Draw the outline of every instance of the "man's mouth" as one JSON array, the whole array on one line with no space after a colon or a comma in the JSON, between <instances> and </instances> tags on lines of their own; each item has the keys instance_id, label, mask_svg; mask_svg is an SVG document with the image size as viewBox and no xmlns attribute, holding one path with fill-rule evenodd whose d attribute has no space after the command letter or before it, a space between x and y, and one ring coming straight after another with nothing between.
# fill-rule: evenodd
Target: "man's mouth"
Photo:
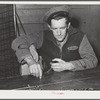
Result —
<instances>
[{"instance_id":1,"label":"man's mouth","mask_svg":"<svg viewBox=\"0 0 100 100\"><path fill-rule=\"evenodd\" d=\"M59 35L61 36L57 36L57 38L62 38L64 36Z\"/></svg>"}]
</instances>

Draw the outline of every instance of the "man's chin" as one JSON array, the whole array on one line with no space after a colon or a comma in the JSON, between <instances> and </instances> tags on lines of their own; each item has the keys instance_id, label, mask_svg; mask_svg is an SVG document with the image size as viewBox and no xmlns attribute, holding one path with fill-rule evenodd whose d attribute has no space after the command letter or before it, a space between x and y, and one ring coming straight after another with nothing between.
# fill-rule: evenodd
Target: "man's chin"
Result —
<instances>
[{"instance_id":1,"label":"man's chin","mask_svg":"<svg viewBox=\"0 0 100 100\"><path fill-rule=\"evenodd\" d=\"M63 42L63 39L57 39L58 42Z\"/></svg>"}]
</instances>

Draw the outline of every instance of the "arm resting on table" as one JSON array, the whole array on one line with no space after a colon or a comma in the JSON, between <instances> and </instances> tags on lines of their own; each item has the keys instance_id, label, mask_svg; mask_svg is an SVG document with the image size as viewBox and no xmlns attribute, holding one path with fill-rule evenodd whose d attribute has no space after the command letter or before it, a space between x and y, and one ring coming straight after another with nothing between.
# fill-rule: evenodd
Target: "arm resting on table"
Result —
<instances>
[{"instance_id":1,"label":"arm resting on table","mask_svg":"<svg viewBox=\"0 0 100 100\"><path fill-rule=\"evenodd\" d=\"M75 61L71 61L71 62L75 67L74 71L81 70L83 70L93 68L97 66L98 61L96 56L93 50L93 49L90 44L86 36L87 35L84 36L79 48L79 52L82 59L77 60Z\"/></svg>"},{"instance_id":2,"label":"arm resting on table","mask_svg":"<svg viewBox=\"0 0 100 100\"><path fill-rule=\"evenodd\" d=\"M21 61L27 57L32 56L30 52L29 48L33 43L34 45L34 46L36 49L41 47L43 39L40 35L39 37L39 34L33 35L34 34L30 34L28 35L23 35L19 37L16 38L12 43L12 49L14 50L19 61L21 64Z\"/></svg>"}]
</instances>

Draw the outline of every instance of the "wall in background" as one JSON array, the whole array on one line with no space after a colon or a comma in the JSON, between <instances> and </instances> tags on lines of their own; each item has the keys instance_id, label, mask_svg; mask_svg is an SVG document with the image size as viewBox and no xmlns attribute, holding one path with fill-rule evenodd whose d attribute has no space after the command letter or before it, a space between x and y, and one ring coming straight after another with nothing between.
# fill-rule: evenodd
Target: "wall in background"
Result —
<instances>
[{"instance_id":1,"label":"wall in background","mask_svg":"<svg viewBox=\"0 0 100 100\"><path fill-rule=\"evenodd\" d=\"M99 36L100 32L100 6L98 5L69 5L71 9L70 11L72 12L71 16L77 20L75 21L74 19L74 23L75 27L79 27L87 36L94 49L99 60L99 64L100 62L100 34ZM41 31L45 30L46 28L47 30L47 26L43 22L42 20L44 15L50 8L56 6L60 6L58 5L33 5L35 4L29 5L21 4L17 4L16 6L17 12L24 27L27 34L31 33L35 34L39 34L41 37ZM23 35L24 34L20 24L18 22L19 26L19 27L21 35Z\"/></svg>"},{"instance_id":2,"label":"wall in background","mask_svg":"<svg viewBox=\"0 0 100 100\"><path fill-rule=\"evenodd\" d=\"M16 38L14 24L14 16L13 5L12 5L2 4L4 5L0 5L0 79L5 78L14 77L19 75L19 64L17 60L17 58L15 54L15 53L11 48L12 41Z\"/></svg>"}]
</instances>

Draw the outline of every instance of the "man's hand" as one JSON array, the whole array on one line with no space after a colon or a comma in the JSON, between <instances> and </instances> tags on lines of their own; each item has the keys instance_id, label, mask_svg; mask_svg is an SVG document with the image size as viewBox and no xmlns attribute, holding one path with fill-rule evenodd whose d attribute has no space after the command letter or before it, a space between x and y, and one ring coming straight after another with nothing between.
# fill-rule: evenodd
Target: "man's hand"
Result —
<instances>
[{"instance_id":1,"label":"man's hand","mask_svg":"<svg viewBox=\"0 0 100 100\"><path fill-rule=\"evenodd\" d=\"M32 57L33 56L28 56L30 57L26 57L24 60L27 62L29 69L29 70L31 74L31 75L36 76L36 77L41 79L42 77L42 66L38 63L40 62L36 62Z\"/></svg>"},{"instance_id":2,"label":"man's hand","mask_svg":"<svg viewBox=\"0 0 100 100\"><path fill-rule=\"evenodd\" d=\"M37 64L33 64L29 66L29 68L31 75L36 76L36 77L41 79L42 77L42 70L40 64L36 63Z\"/></svg>"},{"instance_id":3,"label":"man's hand","mask_svg":"<svg viewBox=\"0 0 100 100\"><path fill-rule=\"evenodd\" d=\"M51 66L54 71L60 72L66 70L73 70L75 68L74 65L73 66L70 62L66 62L58 58L56 58L51 61L58 61L55 63L51 63Z\"/></svg>"}]
</instances>

